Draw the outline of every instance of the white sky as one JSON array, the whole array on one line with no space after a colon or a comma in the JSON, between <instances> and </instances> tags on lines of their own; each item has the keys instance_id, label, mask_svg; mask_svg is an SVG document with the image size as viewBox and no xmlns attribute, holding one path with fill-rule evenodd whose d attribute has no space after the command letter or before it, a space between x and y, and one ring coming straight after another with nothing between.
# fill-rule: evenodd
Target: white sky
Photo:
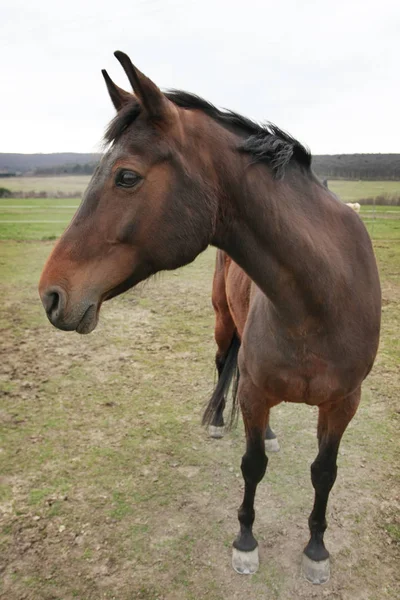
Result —
<instances>
[{"instance_id":1,"label":"white sky","mask_svg":"<svg viewBox=\"0 0 400 600\"><path fill-rule=\"evenodd\" d=\"M400 0L196 0L69 0L65 2L54 0L2 0L0 13L1 75L1 117L0 152L98 151L105 125L115 115L100 72L104 67L120 87L130 88L113 51L119 49L129 54L133 62L162 88L181 88L201 95L219 106L230 108L258 120L270 120L297 137L315 153L400 152L399 104L400 100Z\"/></svg>"}]
</instances>

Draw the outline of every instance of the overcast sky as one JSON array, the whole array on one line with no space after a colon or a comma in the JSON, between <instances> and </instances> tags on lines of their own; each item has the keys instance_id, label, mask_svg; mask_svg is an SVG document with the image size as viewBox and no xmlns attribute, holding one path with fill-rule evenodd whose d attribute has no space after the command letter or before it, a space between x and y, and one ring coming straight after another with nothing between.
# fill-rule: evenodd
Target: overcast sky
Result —
<instances>
[{"instance_id":1,"label":"overcast sky","mask_svg":"<svg viewBox=\"0 0 400 600\"><path fill-rule=\"evenodd\" d=\"M400 106L400 0L239 0L106 0L71 0L64 2L53 0L2 0L0 13L1 73L1 115L0 152L17 152L98 151L105 125L115 115L100 72L105 67L118 85L130 89L113 51L119 49L129 54L133 62L162 88L181 88L201 95L219 106L230 108L258 120L270 120L297 137L315 153L400 152L399 110Z\"/></svg>"}]
</instances>

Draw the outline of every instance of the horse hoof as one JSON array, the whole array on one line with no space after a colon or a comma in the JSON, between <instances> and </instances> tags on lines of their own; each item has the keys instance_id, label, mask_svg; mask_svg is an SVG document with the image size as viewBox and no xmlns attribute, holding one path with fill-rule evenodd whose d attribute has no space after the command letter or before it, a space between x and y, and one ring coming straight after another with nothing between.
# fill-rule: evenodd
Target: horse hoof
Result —
<instances>
[{"instance_id":1,"label":"horse hoof","mask_svg":"<svg viewBox=\"0 0 400 600\"><path fill-rule=\"evenodd\" d=\"M273 438L271 439L265 439L265 450L267 453L278 452L280 451L280 448L279 443L277 438Z\"/></svg>"},{"instance_id":2,"label":"horse hoof","mask_svg":"<svg viewBox=\"0 0 400 600\"><path fill-rule=\"evenodd\" d=\"M233 568L237 573L247 575L256 573L259 567L259 559L258 546L253 550L249 552L243 552L233 547L232 558L232 564Z\"/></svg>"},{"instance_id":3,"label":"horse hoof","mask_svg":"<svg viewBox=\"0 0 400 600\"><path fill-rule=\"evenodd\" d=\"M330 576L330 562L329 558L321 561L315 561L311 560L308 556L303 553L302 564L302 573L306 580L314 584L321 584L325 583L329 580Z\"/></svg>"},{"instance_id":4,"label":"horse hoof","mask_svg":"<svg viewBox=\"0 0 400 600\"><path fill-rule=\"evenodd\" d=\"M216 426L210 425L209 428L209 436L212 438L217 439L221 439L224 435L224 427L222 426Z\"/></svg>"}]
</instances>

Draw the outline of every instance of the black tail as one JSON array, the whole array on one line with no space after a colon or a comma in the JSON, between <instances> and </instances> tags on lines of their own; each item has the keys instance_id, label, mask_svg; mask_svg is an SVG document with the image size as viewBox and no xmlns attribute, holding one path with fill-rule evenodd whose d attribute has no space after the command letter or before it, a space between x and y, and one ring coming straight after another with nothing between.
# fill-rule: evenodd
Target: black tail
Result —
<instances>
[{"instance_id":1,"label":"black tail","mask_svg":"<svg viewBox=\"0 0 400 600\"><path fill-rule=\"evenodd\" d=\"M238 409L237 404L237 391L239 379L239 373L237 361L239 349L241 344L240 340L235 332L225 358L224 366L212 395L209 401L203 416L202 423L205 426L209 426L213 421L215 414L223 408L226 396L233 381L232 395L233 399L231 414L229 419L227 429L231 428L235 423Z\"/></svg>"}]
</instances>

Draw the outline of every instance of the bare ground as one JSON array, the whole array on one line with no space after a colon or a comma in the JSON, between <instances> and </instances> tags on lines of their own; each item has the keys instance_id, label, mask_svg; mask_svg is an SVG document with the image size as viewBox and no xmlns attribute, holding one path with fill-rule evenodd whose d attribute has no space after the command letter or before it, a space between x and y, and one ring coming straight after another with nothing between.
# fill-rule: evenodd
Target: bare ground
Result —
<instances>
[{"instance_id":1,"label":"bare ground","mask_svg":"<svg viewBox=\"0 0 400 600\"><path fill-rule=\"evenodd\" d=\"M281 452L270 457L268 472L257 493L255 531L260 544L261 570L251 577L238 576L230 567L231 543L237 531L236 512L243 489L239 466L243 447L242 426L219 442L209 439L199 425L201 412L213 385L213 318L210 300L213 251L206 252L191 266L166 276L104 306L99 328L88 338L56 331L45 321L34 286L51 244L3 242L1 246L2 301L0 351L0 423L1 427L0 486L0 597L9 600L130 599L257 599L330 598L348 600L400 598L398 453L399 393L398 357L400 288L398 276L398 251L384 241L377 248L383 280L384 318L382 345L375 369L365 385L362 406L346 433L340 450L338 479L330 499L326 540L332 562L331 582L318 588L303 580L300 573L301 552L308 538L307 521L313 498L308 469L316 453L316 412L308 407L282 405L273 410L273 426L280 440Z\"/></svg>"}]
</instances>

